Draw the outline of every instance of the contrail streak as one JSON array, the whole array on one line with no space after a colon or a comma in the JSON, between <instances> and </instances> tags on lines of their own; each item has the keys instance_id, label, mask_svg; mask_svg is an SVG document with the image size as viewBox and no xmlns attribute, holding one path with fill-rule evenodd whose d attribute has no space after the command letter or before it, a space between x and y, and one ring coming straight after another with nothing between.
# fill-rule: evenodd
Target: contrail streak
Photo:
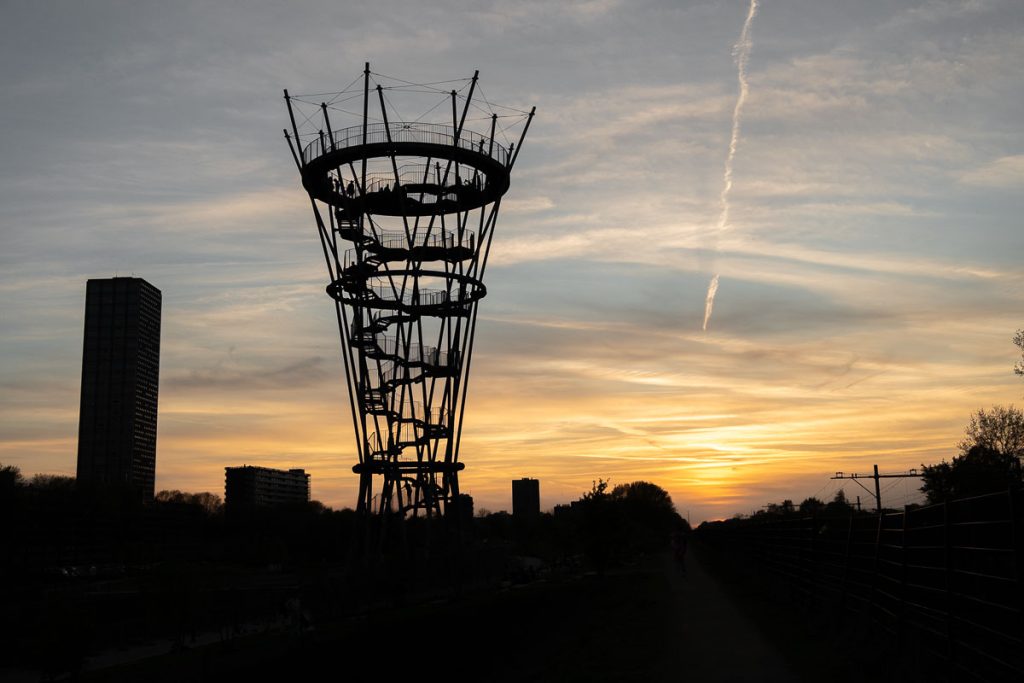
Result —
<instances>
[{"instance_id":1,"label":"contrail streak","mask_svg":"<svg viewBox=\"0 0 1024 683\"><path fill-rule=\"evenodd\" d=\"M749 10L738 42L734 45L733 53L737 68L739 90L732 117L732 128L729 148L725 163L720 201L721 208L717 225L716 234L721 233L728 225L730 209L729 198L733 182L733 164L739 142L742 111L748 94L747 66L752 47L751 26L758 9L758 0L751 0ZM713 310L715 294L718 288L719 276L716 272L709 283L706 299L703 329L705 332Z\"/></svg>"},{"instance_id":2,"label":"contrail streak","mask_svg":"<svg viewBox=\"0 0 1024 683\"><path fill-rule=\"evenodd\" d=\"M705 315L704 319L703 328L706 332L707 324L712 312L714 302L714 298L717 291L719 279L719 275L715 274L712 278L709 284L706 299Z\"/></svg>"}]
</instances>

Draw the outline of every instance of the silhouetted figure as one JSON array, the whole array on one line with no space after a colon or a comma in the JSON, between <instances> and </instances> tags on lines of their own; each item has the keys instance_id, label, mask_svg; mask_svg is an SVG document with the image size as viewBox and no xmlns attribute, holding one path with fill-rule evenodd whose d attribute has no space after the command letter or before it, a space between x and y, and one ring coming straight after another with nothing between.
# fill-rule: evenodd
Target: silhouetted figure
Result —
<instances>
[{"instance_id":1,"label":"silhouetted figure","mask_svg":"<svg viewBox=\"0 0 1024 683\"><path fill-rule=\"evenodd\" d=\"M354 184L351 180L347 186L346 190L346 194L350 197L353 197L355 193L355 188Z\"/></svg>"},{"instance_id":2,"label":"silhouetted figure","mask_svg":"<svg viewBox=\"0 0 1024 683\"><path fill-rule=\"evenodd\" d=\"M686 570L685 560L688 547L688 535L685 530L680 526L673 531L671 541L671 546L673 559L680 573L685 574Z\"/></svg>"}]
</instances>

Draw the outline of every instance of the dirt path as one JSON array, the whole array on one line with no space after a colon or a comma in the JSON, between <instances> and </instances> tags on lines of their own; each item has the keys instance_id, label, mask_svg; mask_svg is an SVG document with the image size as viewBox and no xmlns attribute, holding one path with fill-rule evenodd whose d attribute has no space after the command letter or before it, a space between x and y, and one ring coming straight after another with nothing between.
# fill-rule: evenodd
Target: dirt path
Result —
<instances>
[{"instance_id":1,"label":"dirt path","mask_svg":"<svg viewBox=\"0 0 1024 683\"><path fill-rule=\"evenodd\" d=\"M672 592L680 622L679 681L692 680L704 683L716 681L748 681L767 682L800 680L762 633L756 624L745 615L700 562L700 556L691 549L685 575L680 574L673 565L666 568L669 573Z\"/></svg>"}]
</instances>

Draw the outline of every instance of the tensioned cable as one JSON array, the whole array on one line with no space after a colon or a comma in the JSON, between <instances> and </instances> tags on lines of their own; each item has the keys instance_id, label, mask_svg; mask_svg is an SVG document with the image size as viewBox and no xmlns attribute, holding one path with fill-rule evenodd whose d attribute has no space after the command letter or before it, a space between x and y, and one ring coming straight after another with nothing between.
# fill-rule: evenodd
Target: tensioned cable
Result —
<instances>
[{"instance_id":1,"label":"tensioned cable","mask_svg":"<svg viewBox=\"0 0 1024 683\"><path fill-rule=\"evenodd\" d=\"M334 96L350 92L347 88L346 90L340 91L336 91L313 93L300 93L291 95L292 99L303 97L322 97L330 95ZM355 91L350 91L353 92L357 92Z\"/></svg>"},{"instance_id":2,"label":"tensioned cable","mask_svg":"<svg viewBox=\"0 0 1024 683\"><path fill-rule=\"evenodd\" d=\"M335 91L316 93L302 93L293 97L321 97L329 95L341 95L350 92L350 88L358 82L363 76L362 72L358 76L343 89L339 91Z\"/></svg>"},{"instance_id":3,"label":"tensioned cable","mask_svg":"<svg viewBox=\"0 0 1024 683\"><path fill-rule=\"evenodd\" d=\"M382 87L382 89L386 91L406 93L439 95L450 95L450 91L443 91L436 89L417 89L400 86L394 86L390 87Z\"/></svg>"},{"instance_id":4,"label":"tensioned cable","mask_svg":"<svg viewBox=\"0 0 1024 683\"><path fill-rule=\"evenodd\" d=\"M340 99L336 98L324 103L329 106L338 104L346 102L357 99L362 97L362 92L352 94L347 97ZM319 106L319 102L315 103L304 99L300 100L309 104L316 104L316 106Z\"/></svg>"},{"instance_id":5,"label":"tensioned cable","mask_svg":"<svg viewBox=\"0 0 1024 683\"><path fill-rule=\"evenodd\" d=\"M465 90L472 84L469 81L460 88L455 91L456 95L456 99L461 100L466 100L468 96L461 93ZM450 95L451 93L449 90L446 94Z\"/></svg>"},{"instance_id":6,"label":"tensioned cable","mask_svg":"<svg viewBox=\"0 0 1024 683\"><path fill-rule=\"evenodd\" d=\"M516 114L514 115L494 115L494 118L500 119L509 118L513 118L521 120L525 118L525 115ZM490 121L492 118L492 116L484 116L482 117L475 117L465 119L468 121Z\"/></svg>"},{"instance_id":7,"label":"tensioned cable","mask_svg":"<svg viewBox=\"0 0 1024 683\"><path fill-rule=\"evenodd\" d=\"M401 122L402 118L401 114L393 103L382 90L382 96L386 106L390 107L395 116L393 120L397 122Z\"/></svg>"},{"instance_id":8,"label":"tensioned cable","mask_svg":"<svg viewBox=\"0 0 1024 683\"><path fill-rule=\"evenodd\" d=\"M348 92L350 88L358 82L362 76L362 74L360 74L341 91L335 96L329 104L334 102L337 97Z\"/></svg>"},{"instance_id":9,"label":"tensioned cable","mask_svg":"<svg viewBox=\"0 0 1024 683\"><path fill-rule=\"evenodd\" d=\"M427 87L429 88L434 85L441 85L451 83L461 82L471 80L466 78L424 83L416 83L390 76L377 72L371 71L369 74L396 81L405 85L417 87ZM438 88L431 88L441 93L445 93L448 91Z\"/></svg>"},{"instance_id":10,"label":"tensioned cable","mask_svg":"<svg viewBox=\"0 0 1024 683\"><path fill-rule=\"evenodd\" d=\"M455 79L424 84L419 84L406 81L375 72L370 73L374 75L394 80L413 87L391 86L384 86L374 79L374 83L380 86L382 90L418 94L440 94L448 96L452 92L431 87L433 84L464 83L456 92L456 99L465 101L469 97L463 93L472 83L472 79ZM470 100L470 106L488 114L494 114L493 110L484 109L475 102ZM418 122L443 102L436 104L415 119L414 122ZM401 116L394 104L388 101L397 116ZM513 108L499 105L506 109L517 111Z\"/></svg>"},{"instance_id":11,"label":"tensioned cable","mask_svg":"<svg viewBox=\"0 0 1024 683\"><path fill-rule=\"evenodd\" d=\"M826 487L830 486L832 480L829 480L824 484L813 494L808 498L816 498Z\"/></svg>"},{"instance_id":12,"label":"tensioned cable","mask_svg":"<svg viewBox=\"0 0 1024 683\"><path fill-rule=\"evenodd\" d=\"M508 122L504 126L502 122L496 120L495 133L495 138L498 142L500 138L504 138L505 146L509 146L509 143L518 138L527 118L521 115L517 115L513 117L497 117L498 120L503 119L514 119ZM508 134L512 134L511 140ZM477 122L482 119L476 119Z\"/></svg>"},{"instance_id":13,"label":"tensioned cable","mask_svg":"<svg viewBox=\"0 0 1024 683\"><path fill-rule=\"evenodd\" d=\"M362 112L354 112L339 108L329 106L328 109L335 111L341 112L360 119L362 118ZM367 113L367 118L377 122L383 122L382 118L371 115L372 114Z\"/></svg>"},{"instance_id":14,"label":"tensioned cable","mask_svg":"<svg viewBox=\"0 0 1024 683\"><path fill-rule=\"evenodd\" d=\"M481 98L487 103L488 107L492 108L497 107L517 112L521 114L528 115L530 112L506 105L496 104L487 99L483 92L482 87L478 84L477 88L481 94Z\"/></svg>"},{"instance_id":15,"label":"tensioned cable","mask_svg":"<svg viewBox=\"0 0 1024 683\"><path fill-rule=\"evenodd\" d=\"M382 89L399 92L414 92L423 93L427 92L439 94L449 94L451 89L445 90L417 84L406 84L393 85L382 85Z\"/></svg>"},{"instance_id":16,"label":"tensioned cable","mask_svg":"<svg viewBox=\"0 0 1024 683\"><path fill-rule=\"evenodd\" d=\"M896 486L902 482L900 478L895 479L887 485L881 488L880 493L884 493L889 491L896 487Z\"/></svg>"},{"instance_id":17,"label":"tensioned cable","mask_svg":"<svg viewBox=\"0 0 1024 683\"><path fill-rule=\"evenodd\" d=\"M505 141L507 147L511 145L511 141L505 133L510 127L511 129L515 124L505 127L501 126L497 126L498 130L501 134Z\"/></svg>"},{"instance_id":18,"label":"tensioned cable","mask_svg":"<svg viewBox=\"0 0 1024 683\"><path fill-rule=\"evenodd\" d=\"M321 103L326 104L330 107L334 107L341 103L347 102L362 96L361 92L359 95L354 95L345 99L331 102L330 103L324 102L318 102L294 97L291 99L320 109Z\"/></svg>"},{"instance_id":19,"label":"tensioned cable","mask_svg":"<svg viewBox=\"0 0 1024 683\"><path fill-rule=\"evenodd\" d=\"M498 114L492 109L481 106L475 102L471 103L472 108L488 117Z\"/></svg>"},{"instance_id":20,"label":"tensioned cable","mask_svg":"<svg viewBox=\"0 0 1024 683\"><path fill-rule=\"evenodd\" d=\"M291 99L301 101L315 106L319 106L320 102L312 102L303 98L322 98L328 96L332 96L330 100L326 102L329 105L335 103L340 96L350 93L354 94L345 100L361 96L361 91L349 89L360 80L361 75L349 83L342 91L336 91L316 93L302 93L291 96Z\"/></svg>"},{"instance_id":21,"label":"tensioned cable","mask_svg":"<svg viewBox=\"0 0 1024 683\"><path fill-rule=\"evenodd\" d=\"M441 105L445 103L445 99L439 99L439 101L431 107L416 118L412 123L416 123L436 109Z\"/></svg>"},{"instance_id":22,"label":"tensioned cable","mask_svg":"<svg viewBox=\"0 0 1024 683\"><path fill-rule=\"evenodd\" d=\"M375 85L379 87L381 91L381 95L386 107L390 106L391 109L395 116L395 120L401 121L401 114L383 91L387 89L378 82L373 76L375 72L371 72L371 79ZM387 118L382 115L381 122L383 122Z\"/></svg>"},{"instance_id":23,"label":"tensioned cable","mask_svg":"<svg viewBox=\"0 0 1024 683\"><path fill-rule=\"evenodd\" d=\"M315 128L319 127L311 121L311 115L307 115L299 108L299 112L305 119L301 125L296 127L301 129L307 124L309 124ZM314 137L318 134L315 132L313 133L309 133L304 135ZM301 136L302 134L297 132L296 135ZM298 140L300 146L301 148L301 140Z\"/></svg>"},{"instance_id":24,"label":"tensioned cable","mask_svg":"<svg viewBox=\"0 0 1024 683\"><path fill-rule=\"evenodd\" d=\"M314 127L319 129L323 127L323 121L319 125L312 122L312 117L321 111L321 103L311 101L294 97L291 99L315 108L314 113L306 114L301 108L297 108L299 112L304 118L303 126L308 123ZM361 113L353 112L334 105L327 105L328 109L346 114L357 118L361 118ZM346 100L355 98L355 95L350 98L346 98Z\"/></svg>"},{"instance_id":25,"label":"tensioned cable","mask_svg":"<svg viewBox=\"0 0 1024 683\"><path fill-rule=\"evenodd\" d=\"M485 110L481 107L476 107L488 114L494 114L496 113L490 103L484 92L482 87L479 88L480 93L480 97L487 106L487 109Z\"/></svg>"}]
</instances>

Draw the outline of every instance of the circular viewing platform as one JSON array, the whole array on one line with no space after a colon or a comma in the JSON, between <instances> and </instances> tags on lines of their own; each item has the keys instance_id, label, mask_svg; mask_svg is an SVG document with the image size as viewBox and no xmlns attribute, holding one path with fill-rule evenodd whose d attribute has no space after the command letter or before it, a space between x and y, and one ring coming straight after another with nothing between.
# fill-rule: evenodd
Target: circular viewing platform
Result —
<instances>
[{"instance_id":1,"label":"circular viewing platform","mask_svg":"<svg viewBox=\"0 0 1024 683\"><path fill-rule=\"evenodd\" d=\"M342 209L348 214L373 213L385 215L427 215L469 210L497 200L508 190L510 150L488 137L465 129L456 137L457 128L447 125L413 122L370 123L364 132L362 125L322 133L302 149L302 177L305 188L315 198ZM363 160L378 163L363 176L361 165ZM390 172L394 164L400 167L397 176Z\"/></svg>"}]
</instances>

